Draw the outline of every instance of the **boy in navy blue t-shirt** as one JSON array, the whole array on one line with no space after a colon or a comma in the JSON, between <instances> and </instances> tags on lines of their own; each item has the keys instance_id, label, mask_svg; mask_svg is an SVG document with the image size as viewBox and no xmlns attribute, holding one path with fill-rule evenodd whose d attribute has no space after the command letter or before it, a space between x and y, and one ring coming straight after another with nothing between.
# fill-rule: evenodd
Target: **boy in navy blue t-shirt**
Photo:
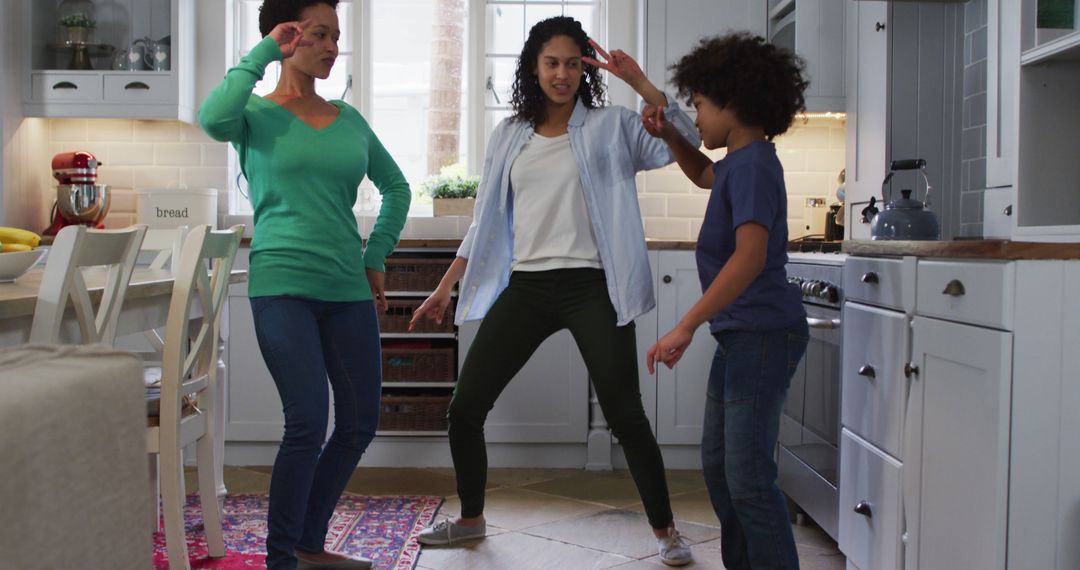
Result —
<instances>
[{"instance_id":1,"label":"boy in navy blue t-shirt","mask_svg":"<svg viewBox=\"0 0 1080 570\"><path fill-rule=\"evenodd\" d=\"M696 257L703 296L680 321L649 350L646 360L651 374L658 361L674 367L691 342L695 330L707 320L718 345L709 378L702 448L703 469L711 501L722 526L722 559L728 569L772 568L795 569L799 564L785 499L775 483L777 469L773 454L777 441L779 418L791 378L807 346L808 329L799 291L786 281L787 200L782 168L771 140L788 129L797 113L804 109L804 92L808 84L802 74L803 63L797 56L747 33L704 40L674 66L672 82L697 110L696 124L706 149L727 148L727 155L715 164L666 122L660 109L647 107L642 117L648 132L666 141L682 170L699 187L712 189L697 244Z\"/></svg>"}]
</instances>

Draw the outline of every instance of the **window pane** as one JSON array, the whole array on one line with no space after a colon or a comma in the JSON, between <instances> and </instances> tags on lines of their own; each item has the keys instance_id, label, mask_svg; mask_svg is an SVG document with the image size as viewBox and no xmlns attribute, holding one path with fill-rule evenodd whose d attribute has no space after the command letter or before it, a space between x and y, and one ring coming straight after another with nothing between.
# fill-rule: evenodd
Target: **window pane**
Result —
<instances>
[{"instance_id":1,"label":"window pane","mask_svg":"<svg viewBox=\"0 0 1080 570\"><path fill-rule=\"evenodd\" d=\"M490 71L492 83L495 93L490 89L487 90L485 104L487 106L509 106L511 98L513 81L517 63L516 58L504 57L491 58Z\"/></svg>"},{"instance_id":2,"label":"window pane","mask_svg":"<svg viewBox=\"0 0 1080 570\"><path fill-rule=\"evenodd\" d=\"M341 35L339 39L338 46L340 52L349 52L353 51L353 35L351 27L351 23L353 20L353 3L342 2L338 5L337 10Z\"/></svg>"},{"instance_id":3,"label":"window pane","mask_svg":"<svg viewBox=\"0 0 1080 570\"><path fill-rule=\"evenodd\" d=\"M249 50L262 39L259 29L258 19L259 13L260 0L244 0L240 5L240 13L239 20L240 24L239 43L239 48L241 53L245 53Z\"/></svg>"},{"instance_id":4,"label":"window pane","mask_svg":"<svg viewBox=\"0 0 1080 570\"><path fill-rule=\"evenodd\" d=\"M526 7L524 30L525 37L527 37L528 31L539 21L549 18L562 15L562 6L556 5L530 5ZM524 43L524 38L515 51L516 53L520 53L521 47Z\"/></svg>"},{"instance_id":5,"label":"window pane","mask_svg":"<svg viewBox=\"0 0 1080 570\"><path fill-rule=\"evenodd\" d=\"M465 57L467 24L466 0L372 0L372 99L370 120L378 136L416 191L429 175L438 173L440 167L466 160L464 131L467 99ZM402 41L406 29L407 41Z\"/></svg>"},{"instance_id":6,"label":"window pane","mask_svg":"<svg viewBox=\"0 0 1080 570\"><path fill-rule=\"evenodd\" d=\"M520 52L525 39L523 26L524 18L524 7L520 5L494 5L488 7L488 18L486 27L487 33L487 53L492 54L515 55Z\"/></svg>"},{"instance_id":7,"label":"window pane","mask_svg":"<svg viewBox=\"0 0 1080 570\"><path fill-rule=\"evenodd\" d=\"M253 92L258 95L263 96L273 91L278 81L281 65L280 61L274 61L267 66L263 77L254 87Z\"/></svg>"},{"instance_id":8,"label":"window pane","mask_svg":"<svg viewBox=\"0 0 1080 570\"><path fill-rule=\"evenodd\" d=\"M567 5L565 8L565 15L572 17L581 23L584 30L591 37L598 37L598 30L593 30L593 24L596 12L595 6L591 5Z\"/></svg>"}]
</instances>

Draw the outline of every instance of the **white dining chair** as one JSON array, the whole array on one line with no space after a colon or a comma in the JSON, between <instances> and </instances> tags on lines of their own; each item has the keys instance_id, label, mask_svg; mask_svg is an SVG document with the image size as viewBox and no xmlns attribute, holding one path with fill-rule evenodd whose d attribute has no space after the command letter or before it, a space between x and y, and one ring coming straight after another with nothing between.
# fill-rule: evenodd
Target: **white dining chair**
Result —
<instances>
[{"instance_id":1,"label":"white dining chair","mask_svg":"<svg viewBox=\"0 0 1080 570\"><path fill-rule=\"evenodd\" d=\"M189 569L183 513L185 497L182 449L195 443L199 492L209 555L222 558L225 554L222 532L221 513L214 474L221 469L221 460L214 448L214 433L223 427L215 424L216 391L220 320L227 296L231 271L243 232L243 226L236 226L224 231L212 231L207 224L191 228L182 247L178 265L174 259L175 278L166 327L163 353L159 416L149 420L147 451L160 457L159 476L166 541L170 569ZM191 310L197 306L202 318L193 322Z\"/></svg>"},{"instance_id":2,"label":"white dining chair","mask_svg":"<svg viewBox=\"0 0 1080 570\"><path fill-rule=\"evenodd\" d=\"M73 304L80 331L82 344L99 343L112 345L116 336L118 318L146 229L146 225L136 225L128 228L115 230L95 230L80 226L68 226L59 231L51 247L42 279L30 333L30 343L61 343L61 329L69 297ZM83 269L96 266L105 266L108 270L107 280L96 313L83 274Z\"/></svg>"}]
</instances>

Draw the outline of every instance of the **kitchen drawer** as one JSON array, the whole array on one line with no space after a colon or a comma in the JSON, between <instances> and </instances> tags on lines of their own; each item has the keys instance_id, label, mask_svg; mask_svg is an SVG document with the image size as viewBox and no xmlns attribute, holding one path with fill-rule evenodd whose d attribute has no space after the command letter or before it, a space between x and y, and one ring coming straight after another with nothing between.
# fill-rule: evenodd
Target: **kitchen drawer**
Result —
<instances>
[{"instance_id":1,"label":"kitchen drawer","mask_svg":"<svg viewBox=\"0 0 1080 570\"><path fill-rule=\"evenodd\" d=\"M1013 328L1013 307L1015 284L1015 263L1008 262L919 260L918 265L918 289L916 301L916 312L921 315L937 317L947 320L1009 330Z\"/></svg>"},{"instance_id":2,"label":"kitchen drawer","mask_svg":"<svg viewBox=\"0 0 1080 570\"><path fill-rule=\"evenodd\" d=\"M909 359L910 329L906 315L900 312L847 302L842 317L843 345L841 422L843 426L894 457L901 457L901 434L903 425L906 379L903 373L904 365Z\"/></svg>"},{"instance_id":3,"label":"kitchen drawer","mask_svg":"<svg viewBox=\"0 0 1080 570\"><path fill-rule=\"evenodd\" d=\"M838 545L849 561L859 568L881 570L900 570L902 548L901 543L901 464L844 428L841 434L841 455L839 533Z\"/></svg>"},{"instance_id":4,"label":"kitchen drawer","mask_svg":"<svg viewBox=\"0 0 1080 570\"><path fill-rule=\"evenodd\" d=\"M101 76L96 74L33 73L31 81L31 96L33 100L45 102L80 102L101 101L103 92Z\"/></svg>"},{"instance_id":5,"label":"kitchen drawer","mask_svg":"<svg viewBox=\"0 0 1080 570\"><path fill-rule=\"evenodd\" d=\"M849 257L844 264L844 297L848 300L864 302L868 304L902 310L912 306L915 296L915 273L909 264L900 259Z\"/></svg>"},{"instance_id":6,"label":"kitchen drawer","mask_svg":"<svg viewBox=\"0 0 1080 570\"><path fill-rule=\"evenodd\" d=\"M111 102L134 103L170 103L175 102L177 96L176 79L168 73L138 72L108 74L104 75L104 96L106 101Z\"/></svg>"}]
</instances>

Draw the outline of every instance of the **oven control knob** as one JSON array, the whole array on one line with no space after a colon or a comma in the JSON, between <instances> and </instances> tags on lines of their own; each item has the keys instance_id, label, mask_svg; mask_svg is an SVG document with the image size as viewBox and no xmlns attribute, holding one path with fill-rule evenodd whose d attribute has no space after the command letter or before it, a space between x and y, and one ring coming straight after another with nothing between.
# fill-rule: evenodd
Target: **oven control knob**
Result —
<instances>
[{"instance_id":1,"label":"oven control knob","mask_svg":"<svg viewBox=\"0 0 1080 570\"><path fill-rule=\"evenodd\" d=\"M825 286L825 284L820 281L810 281L808 289L808 294L813 297L820 297L821 293Z\"/></svg>"},{"instance_id":2,"label":"oven control knob","mask_svg":"<svg viewBox=\"0 0 1080 570\"><path fill-rule=\"evenodd\" d=\"M822 298L831 303L839 303L839 291L837 287L833 285L827 285L824 289L821 294L821 298Z\"/></svg>"}]
</instances>

